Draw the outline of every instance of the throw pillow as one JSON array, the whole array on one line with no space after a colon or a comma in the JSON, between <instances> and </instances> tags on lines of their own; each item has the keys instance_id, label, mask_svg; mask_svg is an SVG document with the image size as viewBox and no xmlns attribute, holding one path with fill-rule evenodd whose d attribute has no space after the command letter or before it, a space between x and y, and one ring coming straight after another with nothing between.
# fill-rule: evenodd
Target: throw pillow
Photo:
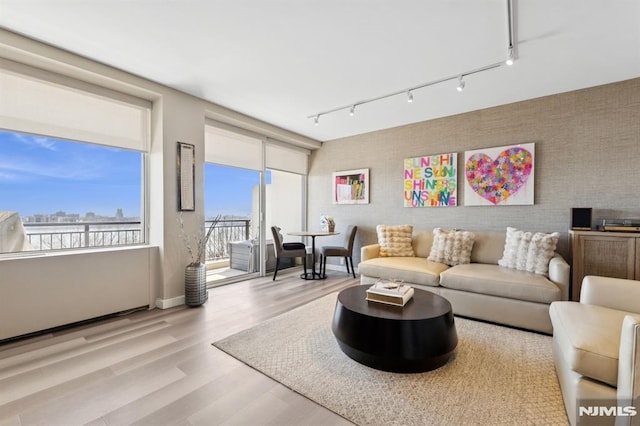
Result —
<instances>
[{"instance_id":1,"label":"throw pillow","mask_svg":"<svg viewBox=\"0 0 640 426\"><path fill-rule=\"evenodd\" d=\"M549 262L554 255L560 233L556 232L550 234L542 233L536 233L521 231L515 228L508 227L507 231L503 256L498 262L499 265L508 268L532 272L542 275L548 275L548 270Z\"/></svg>"},{"instance_id":2,"label":"throw pillow","mask_svg":"<svg viewBox=\"0 0 640 426\"><path fill-rule=\"evenodd\" d=\"M411 257L415 256L412 245L412 239L413 225L400 225L394 226L382 225L378 225L376 229L380 248L379 257Z\"/></svg>"},{"instance_id":3,"label":"throw pillow","mask_svg":"<svg viewBox=\"0 0 640 426\"><path fill-rule=\"evenodd\" d=\"M428 260L435 262L442 263L452 266L460 264L466 264L470 263L471 252L475 239L475 234L468 231L444 230L436 227L433 231L434 236L432 245Z\"/></svg>"}]
</instances>

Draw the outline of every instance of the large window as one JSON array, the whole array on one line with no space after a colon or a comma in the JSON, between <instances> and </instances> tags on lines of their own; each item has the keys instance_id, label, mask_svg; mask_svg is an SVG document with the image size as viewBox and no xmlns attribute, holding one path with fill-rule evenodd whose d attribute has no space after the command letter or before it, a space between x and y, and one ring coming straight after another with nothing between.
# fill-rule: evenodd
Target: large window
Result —
<instances>
[{"instance_id":1,"label":"large window","mask_svg":"<svg viewBox=\"0 0 640 426\"><path fill-rule=\"evenodd\" d=\"M54 138L0 130L0 252L5 253L18 251L63 249L134 244L144 242L141 220L143 210L142 192L143 156L141 152L78 142L72 142Z\"/></svg>"},{"instance_id":2,"label":"large window","mask_svg":"<svg viewBox=\"0 0 640 426\"><path fill-rule=\"evenodd\" d=\"M144 242L144 166L149 138L150 102L139 98L47 71L6 60L0 69L0 194L0 253L36 250L50 250L135 244Z\"/></svg>"}]
</instances>

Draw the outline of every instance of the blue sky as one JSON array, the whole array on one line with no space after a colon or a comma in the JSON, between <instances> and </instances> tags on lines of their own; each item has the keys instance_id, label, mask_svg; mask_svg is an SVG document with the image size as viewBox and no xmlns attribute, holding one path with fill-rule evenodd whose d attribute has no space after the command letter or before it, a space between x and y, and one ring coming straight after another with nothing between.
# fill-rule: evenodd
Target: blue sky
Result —
<instances>
[{"instance_id":1,"label":"blue sky","mask_svg":"<svg viewBox=\"0 0 640 426\"><path fill-rule=\"evenodd\" d=\"M122 208L125 216L137 217L140 213L140 187L141 153L83 143L77 143L39 136L0 131L0 210L18 211L23 216L42 213L49 214L61 211L83 215L90 211L100 215L114 216L117 208Z\"/></svg>"},{"instance_id":2,"label":"blue sky","mask_svg":"<svg viewBox=\"0 0 640 426\"><path fill-rule=\"evenodd\" d=\"M40 136L9 132L0 130L0 210L17 211L22 216L37 214L50 214L60 211L84 215L88 212L106 216L114 216L117 208L122 208L125 217L140 217L141 171L142 155L138 152L82 143L71 142ZM220 213L228 215L251 215L252 188L259 184L259 172L208 164L205 168L206 218L212 217Z\"/></svg>"},{"instance_id":3,"label":"blue sky","mask_svg":"<svg viewBox=\"0 0 640 426\"><path fill-rule=\"evenodd\" d=\"M205 164L205 214L206 218L214 217L218 214L226 215L245 216L250 216L252 209L252 194L253 188L259 185L260 173L255 171L211 164ZM267 183L270 183L270 175L267 171Z\"/></svg>"}]
</instances>

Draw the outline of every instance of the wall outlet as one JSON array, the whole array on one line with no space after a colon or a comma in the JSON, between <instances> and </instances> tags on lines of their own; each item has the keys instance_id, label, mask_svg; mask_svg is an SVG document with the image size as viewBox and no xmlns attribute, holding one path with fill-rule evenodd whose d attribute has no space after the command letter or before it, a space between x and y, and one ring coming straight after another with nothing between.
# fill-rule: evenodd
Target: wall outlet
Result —
<instances>
[{"instance_id":1,"label":"wall outlet","mask_svg":"<svg viewBox=\"0 0 640 426\"><path fill-rule=\"evenodd\" d=\"M340 260L340 265L344 265L344 258L341 257Z\"/></svg>"}]
</instances>

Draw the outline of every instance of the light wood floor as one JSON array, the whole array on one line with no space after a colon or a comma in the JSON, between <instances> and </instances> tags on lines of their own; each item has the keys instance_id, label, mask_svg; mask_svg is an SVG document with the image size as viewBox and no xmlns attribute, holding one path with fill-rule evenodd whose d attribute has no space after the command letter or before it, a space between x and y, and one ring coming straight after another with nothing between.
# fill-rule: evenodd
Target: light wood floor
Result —
<instances>
[{"instance_id":1,"label":"light wood floor","mask_svg":"<svg viewBox=\"0 0 640 426\"><path fill-rule=\"evenodd\" d=\"M331 271L328 280L304 281L299 278L300 268L279 272L275 283L270 276L209 289L209 302L198 308L178 307L166 310L149 310L78 326L53 333L0 345L0 425L72 425L76 424L109 425L143 424L154 425L346 425L351 423L256 371L212 346L211 343L322 296L359 283L344 272Z\"/></svg>"}]
</instances>

